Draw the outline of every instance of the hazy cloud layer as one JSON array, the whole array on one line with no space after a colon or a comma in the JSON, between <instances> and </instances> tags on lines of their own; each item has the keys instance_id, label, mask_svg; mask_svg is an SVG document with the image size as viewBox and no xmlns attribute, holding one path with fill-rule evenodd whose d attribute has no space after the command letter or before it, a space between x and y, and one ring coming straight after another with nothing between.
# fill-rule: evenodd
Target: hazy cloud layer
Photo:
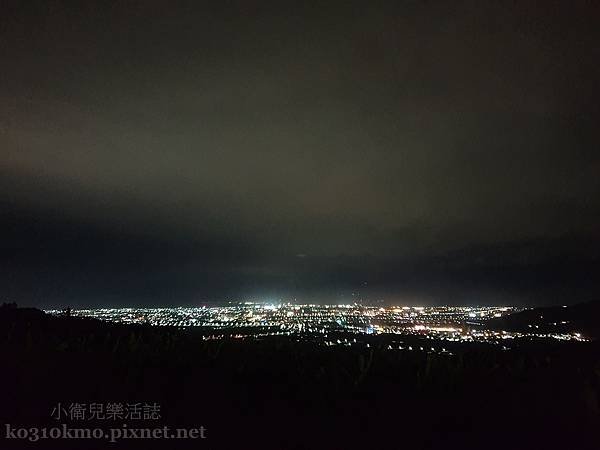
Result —
<instances>
[{"instance_id":1,"label":"hazy cloud layer","mask_svg":"<svg viewBox=\"0 0 600 450\"><path fill-rule=\"evenodd\" d=\"M391 298L402 292L439 299L451 292L457 303L469 289L501 296L539 298L546 274L565 273L565 292L578 285L578 296L596 295L597 284L582 282L568 270L536 259L544 275L534 284L534 268L519 272L520 265L509 259L510 278L479 274L480 262L512 242L534 242L540 254L547 248L578 254L577 261L597 261L600 181L598 82L600 78L599 9L588 2L405 2L330 2L292 4L234 2L199 5L195 2L85 2L43 2L7 2L0 11L0 197L3 207L5 281L12 296L27 297L33 275L46 266L48 280L40 280L36 301L56 301L69 293L80 302L102 302L105 294L124 304L130 298L169 303L235 295L349 295L368 278L379 281L369 294ZM440 271L435 260L465 248L485 249L465 253L456 277ZM82 272L94 282L76 283ZM598 265L583 265L593 274Z\"/></svg>"}]
</instances>

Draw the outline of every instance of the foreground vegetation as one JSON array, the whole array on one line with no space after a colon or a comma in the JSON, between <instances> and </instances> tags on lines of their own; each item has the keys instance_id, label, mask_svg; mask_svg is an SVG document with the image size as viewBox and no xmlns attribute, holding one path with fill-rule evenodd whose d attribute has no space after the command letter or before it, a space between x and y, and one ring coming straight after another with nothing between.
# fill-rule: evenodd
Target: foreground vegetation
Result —
<instances>
[{"instance_id":1,"label":"foreground vegetation","mask_svg":"<svg viewBox=\"0 0 600 450\"><path fill-rule=\"evenodd\" d=\"M453 349L453 355L388 350L389 335L369 337L369 347L317 346L312 342L280 337L258 340L204 340L203 330L182 330L135 325L110 324L84 318L50 317L37 310L3 308L0 314L0 355L2 359L3 398L0 414L4 423L38 426L56 423L49 415L58 402L156 402L161 405L161 423L179 427L204 425L208 431L207 443L193 443L199 448L357 448L385 443L391 448L469 447L484 448L595 448L600 420L600 348L597 342L547 344L527 342L508 352L492 346L461 345ZM140 443L140 448L165 447L162 441ZM107 443L86 441L85 448L103 448Z\"/></svg>"}]
</instances>

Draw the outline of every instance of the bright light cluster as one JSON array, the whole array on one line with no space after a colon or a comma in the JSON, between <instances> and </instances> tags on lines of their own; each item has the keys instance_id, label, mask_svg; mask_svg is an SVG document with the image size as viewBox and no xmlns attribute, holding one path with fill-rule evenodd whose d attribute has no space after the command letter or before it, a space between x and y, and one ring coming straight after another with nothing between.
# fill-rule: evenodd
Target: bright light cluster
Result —
<instances>
[{"instance_id":1,"label":"bright light cluster","mask_svg":"<svg viewBox=\"0 0 600 450\"><path fill-rule=\"evenodd\" d=\"M542 334L533 329L528 333L489 330L484 327L488 319L514 313L520 309L509 307L464 307L446 306L424 307L379 307L356 305L274 304L246 302L230 304L226 306L163 308L117 308L85 309L72 311L72 316L82 316L123 323L145 323L157 326L192 327L203 327L214 332L213 338L226 336L239 338L284 335L309 335L322 336L326 345L335 345L335 341L329 341L324 338L333 333L351 333L368 335L381 334L408 335L457 342L484 342L501 343L511 339L527 337L566 340L586 340L578 333L558 333ZM60 314L59 310L51 310L47 313ZM235 332L226 333L227 329Z\"/></svg>"}]
</instances>

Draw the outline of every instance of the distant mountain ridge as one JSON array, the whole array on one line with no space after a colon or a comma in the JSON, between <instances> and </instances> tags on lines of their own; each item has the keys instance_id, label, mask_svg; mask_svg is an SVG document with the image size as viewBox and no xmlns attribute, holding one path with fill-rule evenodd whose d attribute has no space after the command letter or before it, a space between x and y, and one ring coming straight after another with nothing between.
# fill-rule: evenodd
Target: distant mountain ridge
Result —
<instances>
[{"instance_id":1,"label":"distant mountain ridge","mask_svg":"<svg viewBox=\"0 0 600 450\"><path fill-rule=\"evenodd\" d=\"M542 333L553 332L565 333L578 332L589 338L600 339L600 299L569 306L559 306L534 308L498 318L488 320L488 327L496 329L503 329L509 331L534 331Z\"/></svg>"}]
</instances>

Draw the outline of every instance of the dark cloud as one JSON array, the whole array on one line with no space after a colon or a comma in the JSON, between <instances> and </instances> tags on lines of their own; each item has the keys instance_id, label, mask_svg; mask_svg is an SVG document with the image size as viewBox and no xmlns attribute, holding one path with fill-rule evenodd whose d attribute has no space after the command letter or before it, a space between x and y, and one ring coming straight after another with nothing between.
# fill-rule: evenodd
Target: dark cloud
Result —
<instances>
[{"instance_id":1,"label":"dark cloud","mask_svg":"<svg viewBox=\"0 0 600 450\"><path fill-rule=\"evenodd\" d=\"M594 250L600 216L600 160L598 149L599 10L589 2L404 2L253 3L243 2L84 2L5 2L0 13L0 199L4 205L2 246L9 295L52 303L71 296L81 303L157 303L178 304L202 298L254 295L329 297L350 296L369 278L380 282L359 294L389 298L399 295L458 302L485 291L490 299L506 294L512 302L545 299L541 283L519 281L519 273L531 280L565 272L560 296L595 294L594 285L571 276L573 270L594 271L593 255L557 266L545 250L571 252L574 239ZM442 271L434 260L464 249L506 249L523 242L535 242L533 254L544 255L525 267L490 250L464 253L458 273ZM500 259L511 277L497 275L499 265L481 268L480 259Z\"/></svg>"}]
</instances>

